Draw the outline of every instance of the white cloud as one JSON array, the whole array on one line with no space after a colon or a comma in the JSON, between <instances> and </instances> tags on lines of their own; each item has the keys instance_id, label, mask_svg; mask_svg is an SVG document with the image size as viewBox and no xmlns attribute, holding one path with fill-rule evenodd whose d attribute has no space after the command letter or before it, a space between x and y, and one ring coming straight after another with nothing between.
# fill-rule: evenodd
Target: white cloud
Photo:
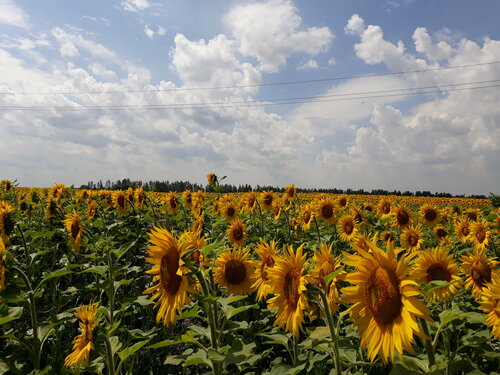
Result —
<instances>
[{"instance_id":1,"label":"white cloud","mask_svg":"<svg viewBox=\"0 0 500 375\"><path fill-rule=\"evenodd\" d=\"M314 55L327 50L334 36L328 27L310 27L306 29L301 28L302 20L292 2L288 0L270 0L266 2L243 3L233 7L225 17L225 21L233 36L239 42L239 51L244 55L256 58L260 64L259 69L264 72L276 72L280 66L284 65L288 57L296 53L306 53L310 55Z\"/></svg>"},{"instance_id":2,"label":"white cloud","mask_svg":"<svg viewBox=\"0 0 500 375\"><path fill-rule=\"evenodd\" d=\"M297 67L298 70L319 69L319 66L316 60L312 59L309 59L309 60L302 64Z\"/></svg>"},{"instance_id":3,"label":"white cloud","mask_svg":"<svg viewBox=\"0 0 500 375\"><path fill-rule=\"evenodd\" d=\"M137 12L141 11L150 7L151 5L148 0L122 0L121 4L124 10L133 12Z\"/></svg>"},{"instance_id":4,"label":"white cloud","mask_svg":"<svg viewBox=\"0 0 500 375\"><path fill-rule=\"evenodd\" d=\"M353 14L344 29L344 30L346 34L357 35L361 35L365 28L364 20L357 14Z\"/></svg>"},{"instance_id":5,"label":"white cloud","mask_svg":"<svg viewBox=\"0 0 500 375\"><path fill-rule=\"evenodd\" d=\"M16 5L10 0L0 0L0 24L6 24L16 26L22 28L28 28L29 26L28 19L28 15L20 8Z\"/></svg>"},{"instance_id":6,"label":"white cloud","mask_svg":"<svg viewBox=\"0 0 500 375\"><path fill-rule=\"evenodd\" d=\"M97 63L91 63L89 67L93 74L108 80L115 79L117 75L116 74L115 72L111 70L106 68L103 64Z\"/></svg>"},{"instance_id":7,"label":"white cloud","mask_svg":"<svg viewBox=\"0 0 500 375\"><path fill-rule=\"evenodd\" d=\"M61 56L67 56L71 57L78 56L78 51L74 45L70 42L66 42L60 46L60 52Z\"/></svg>"},{"instance_id":8,"label":"white cloud","mask_svg":"<svg viewBox=\"0 0 500 375\"><path fill-rule=\"evenodd\" d=\"M428 58L432 60L443 60L449 58L454 49L445 41L440 41L435 44L432 41L430 36L427 32L426 28L420 27L415 30L413 35L413 39L415 43L416 50L421 53L422 53Z\"/></svg>"},{"instance_id":9,"label":"white cloud","mask_svg":"<svg viewBox=\"0 0 500 375\"><path fill-rule=\"evenodd\" d=\"M153 39L155 34L155 31L148 26L150 25L145 25L144 30L145 34L149 37L147 38Z\"/></svg>"}]
</instances>

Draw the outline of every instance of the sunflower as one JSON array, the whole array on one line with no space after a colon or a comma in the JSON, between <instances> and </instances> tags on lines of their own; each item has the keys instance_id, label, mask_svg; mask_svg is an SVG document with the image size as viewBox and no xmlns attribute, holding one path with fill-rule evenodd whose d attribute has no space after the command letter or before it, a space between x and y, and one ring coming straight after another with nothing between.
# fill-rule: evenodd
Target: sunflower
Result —
<instances>
[{"instance_id":1,"label":"sunflower","mask_svg":"<svg viewBox=\"0 0 500 375\"><path fill-rule=\"evenodd\" d=\"M432 226L436 225L441 219L441 213L439 209L435 206L430 204L425 204L420 207L418 214L420 215L420 219L425 225Z\"/></svg>"},{"instance_id":2,"label":"sunflower","mask_svg":"<svg viewBox=\"0 0 500 375\"><path fill-rule=\"evenodd\" d=\"M247 238L247 234L246 225L239 219L234 219L229 226L227 230L227 235L229 240L233 245L233 246L237 248L241 247Z\"/></svg>"},{"instance_id":3,"label":"sunflower","mask_svg":"<svg viewBox=\"0 0 500 375\"><path fill-rule=\"evenodd\" d=\"M168 230L164 228L154 227L148 234L150 244L147 251L150 257L146 261L153 265L146 273L154 275L153 282L159 282L143 292L145 294L154 293L150 300L157 300L155 307L160 307L156 316L157 323L163 320L164 325L174 323L176 319L176 312L181 313L183 307L188 301L189 284L187 275L190 271L185 265L182 259L183 255L187 252L187 246L186 242L176 240Z\"/></svg>"},{"instance_id":4,"label":"sunflower","mask_svg":"<svg viewBox=\"0 0 500 375\"><path fill-rule=\"evenodd\" d=\"M145 201L146 197L145 193L141 185L140 187L136 188L134 192L135 200L137 201L137 205L139 209L142 209Z\"/></svg>"},{"instance_id":5,"label":"sunflower","mask_svg":"<svg viewBox=\"0 0 500 375\"><path fill-rule=\"evenodd\" d=\"M207 176L207 181L209 185L215 185L217 182L217 176L213 173L208 173Z\"/></svg>"},{"instance_id":6,"label":"sunflower","mask_svg":"<svg viewBox=\"0 0 500 375\"><path fill-rule=\"evenodd\" d=\"M285 331L293 333L297 338L304 322L304 312L308 307L308 301L306 293L306 286L309 282L308 278L304 273L306 265L306 256L303 252L303 245L301 245L295 253L293 247L289 246L285 251L284 257L276 259L274 267L269 269L268 274L272 288L272 292L275 296L268 300L268 309L277 309L277 317L274 324L279 327L285 327Z\"/></svg>"},{"instance_id":7,"label":"sunflower","mask_svg":"<svg viewBox=\"0 0 500 375\"><path fill-rule=\"evenodd\" d=\"M489 229L489 223L484 219L480 220L470 223L471 239L474 244L475 248L480 249L485 249L489 242L491 236L491 232Z\"/></svg>"},{"instance_id":8,"label":"sunflower","mask_svg":"<svg viewBox=\"0 0 500 375\"><path fill-rule=\"evenodd\" d=\"M93 221L97 213L98 209L98 206L96 202L97 201L91 200L87 208L87 216L88 220Z\"/></svg>"},{"instance_id":9,"label":"sunflower","mask_svg":"<svg viewBox=\"0 0 500 375\"><path fill-rule=\"evenodd\" d=\"M418 250L421 248L423 241L422 233L419 227L412 225L402 231L400 239L402 245L406 250L410 252Z\"/></svg>"},{"instance_id":10,"label":"sunflower","mask_svg":"<svg viewBox=\"0 0 500 375\"><path fill-rule=\"evenodd\" d=\"M237 218L238 214L238 209L236 205L231 201L224 203L220 208L222 216L228 221L231 221Z\"/></svg>"},{"instance_id":11,"label":"sunflower","mask_svg":"<svg viewBox=\"0 0 500 375\"><path fill-rule=\"evenodd\" d=\"M320 198L316 204L316 217L320 220L324 221L329 224L333 224L336 219L334 208L334 204L328 197L324 196L323 198Z\"/></svg>"},{"instance_id":12,"label":"sunflower","mask_svg":"<svg viewBox=\"0 0 500 375\"><path fill-rule=\"evenodd\" d=\"M482 291L480 303L480 307L479 308L487 314L486 318L486 322L487 326L491 329L493 335L495 339L500 339L500 274L494 276L491 281L485 285Z\"/></svg>"},{"instance_id":13,"label":"sunflower","mask_svg":"<svg viewBox=\"0 0 500 375\"><path fill-rule=\"evenodd\" d=\"M320 243L319 250L315 250L311 262L314 266L310 273L311 283L318 286L326 292L329 308L332 314L336 313L340 299L337 287L337 283L341 280L343 273L341 272L338 274L330 281L326 285L324 278L337 270L340 266L341 257L339 256L334 258L332 255L332 244Z\"/></svg>"},{"instance_id":14,"label":"sunflower","mask_svg":"<svg viewBox=\"0 0 500 375\"><path fill-rule=\"evenodd\" d=\"M51 219L56 214L57 206L56 202L51 198L49 197L47 200L45 212L45 218L47 219Z\"/></svg>"},{"instance_id":15,"label":"sunflower","mask_svg":"<svg viewBox=\"0 0 500 375\"><path fill-rule=\"evenodd\" d=\"M93 337L93 332L99 322L99 315L98 313L99 303L92 303L88 305L81 306L76 310L75 315L80 321L79 325L81 332L73 341L73 352L65 358L64 367L80 367L88 363L90 352L94 348Z\"/></svg>"},{"instance_id":16,"label":"sunflower","mask_svg":"<svg viewBox=\"0 0 500 375\"><path fill-rule=\"evenodd\" d=\"M5 274L7 270L6 266L7 256L7 251L3 242L2 238L0 236L0 292L4 291L6 289L5 278Z\"/></svg>"},{"instance_id":17,"label":"sunflower","mask_svg":"<svg viewBox=\"0 0 500 375\"><path fill-rule=\"evenodd\" d=\"M476 208L469 208L463 212L463 215L467 217L470 221L478 221L482 216L482 214L480 210Z\"/></svg>"},{"instance_id":18,"label":"sunflower","mask_svg":"<svg viewBox=\"0 0 500 375\"><path fill-rule=\"evenodd\" d=\"M289 184L285 189L285 193L287 197L291 200L295 198L296 194L296 189L294 185L293 184Z\"/></svg>"},{"instance_id":19,"label":"sunflower","mask_svg":"<svg viewBox=\"0 0 500 375\"><path fill-rule=\"evenodd\" d=\"M9 192L11 189L13 185L11 181L9 180L2 180L1 182L0 180L0 184L1 186L3 191L5 192Z\"/></svg>"},{"instance_id":20,"label":"sunflower","mask_svg":"<svg viewBox=\"0 0 500 375\"><path fill-rule=\"evenodd\" d=\"M341 195L340 195L335 199L335 203L336 205L339 209L343 209L347 207L349 204L349 199L347 195L343 194Z\"/></svg>"},{"instance_id":21,"label":"sunflower","mask_svg":"<svg viewBox=\"0 0 500 375\"><path fill-rule=\"evenodd\" d=\"M183 204L186 209L191 209L192 205L192 192L189 190L185 190L182 194Z\"/></svg>"},{"instance_id":22,"label":"sunflower","mask_svg":"<svg viewBox=\"0 0 500 375\"><path fill-rule=\"evenodd\" d=\"M270 268L274 267L277 256L276 252L275 243L273 239L269 244L266 240L261 239L260 243L255 247L255 251L259 256L261 258L260 262L255 269L255 276L254 274L255 281L252 288L257 290L257 299L259 302L263 299L270 293L271 287L268 276L268 272Z\"/></svg>"},{"instance_id":23,"label":"sunflower","mask_svg":"<svg viewBox=\"0 0 500 375\"><path fill-rule=\"evenodd\" d=\"M431 301L440 302L449 301L457 291L461 280L459 276L459 269L452 256L446 248L438 247L420 252L415 260L413 267L412 274L417 282L421 284L426 284L436 280L440 280L453 283L433 290L426 296L426 300Z\"/></svg>"},{"instance_id":24,"label":"sunflower","mask_svg":"<svg viewBox=\"0 0 500 375\"><path fill-rule=\"evenodd\" d=\"M202 211L205 200L205 194L206 193L201 190L195 191L197 192L192 193L192 210L194 213L198 212L198 213Z\"/></svg>"},{"instance_id":25,"label":"sunflower","mask_svg":"<svg viewBox=\"0 0 500 375\"><path fill-rule=\"evenodd\" d=\"M118 212L122 214L127 212L127 205L126 207L127 198L125 192L121 190L118 190L112 193L112 201L114 206L117 210Z\"/></svg>"},{"instance_id":26,"label":"sunflower","mask_svg":"<svg viewBox=\"0 0 500 375\"><path fill-rule=\"evenodd\" d=\"M356 224L361 225L364 223L365 218L365 214L361 208L353 205L350 209L351 213L354 216L354 220Z\"/></svg>"},{"instance_id":27,"label":"sunflower","mask_svg":"<svg viewBox=\"0 0 500 375\"><path fill-rule=\"evenodd\" d=\"M434 237L439 241L441 241L448 237L448 233L446 229L442 225L438 225L434 227L433 232Z\"/></svg>"},{"instance_id":28,"label":"sunflower","mask_svg":"<svg viewBox=\"0 0 500 375\"><path fill-rule=\"evenodd\" d=\"M309 204L307 205L302 206L299 218L299 222L303 231L308 231L310 228L312 221L313 223L314 216L313 207Z\"/></svg>"},{"instance_id":29,"label":"sunflower","mask_svg":"<svg viewBox=\"0 0 500 375\"><path fill-rule=\"evenodd\" d=\"M469 217L459 217L456 221L454 226L456 235L462 243L467 243L472 241L470 227L470 222L468 218Z\"/></svg>"},{"instance_id":30,"label":"sunflower","mask_svg":"<svg viewBox=\"0 0 500 375\"><path fill-rule=\"evenodd\" d=\"M340 236L342 240L348 242L354 238L358 235L358 227L355 221L354 216L350 215L343 215L339 220L337 224L337 229Z\"/></svg>"},{"instance_id":31,"label":"sunflower","mask_svg":"<svg viewBox=\"0 0 500 375\"><path fill-rule=\"evenodd\" d=\"M201 252L205 245L205 237L201 236L201 232L193 231L184 232L180 237L178 241L185 244L186 251L192 252L190 258L192 262L198 266L202 264L208 266L208 262L204 258Z\"/></svg>"},{"instance_id":32,"label":"sunflower","mask_svg":"<svg viewBox=\"0 0 500 375\"><path fill-rule=\"evenodd\" d=\"M396 241L396 237L395 234L390 231L386 230L387 231L383 231L380 235L380 240L384 243L390 242L394 243Z\"/></svg>"},{"instance_id":33,"label":"sunflower","mask_svg":"<svg viewBox=\"0 0 500 375\"><path fill-rule=\"evenodd\" d=\"M417 316L431 321L429 309L417 298L421 293L417 288L418 284L409 277L409 268L406 264L415 254L403 255L398 259L391 245L385 252L372 243L370 245L372 253L358 249L358 254L343 253L347 259L345 263L350 266L355 267L354 271L347 274L345 280L354 285L342 289L345 295L341 300L353 305L349 308L350 316L358 328L361 339L361 346L367 349L368 356L371 361L379 354L384 363L394 362L394 349L401 359L404 350L413 354L415 353L411 345L415 342L413 335L426 337L417 322Z\"/></svg>"},{"instance_id":34,"label":"sunflower","mask_svg":"<svg viewBox=\"0 0 500 375\"><path fill-rule=\"evenodd\" d=\"M492 276L498 272L495 268L498 263L495 258L488 258L484 250L474 248L473 253L462 256L462 272L467 278L465 284L466 288L472 288L472 294L476 299L480 298L483 287L492 280Z\"/></svg>"},{"instance_id":35,"label":"sunflower","mask_svg":"<svg viewBox=\"0 0 500 375\"><path fill-rule=\"evenodd\" d=\"M3 240L5 244L9 242L9 237L12 233L14 229L15 224L12 219L12 214L15 210L13 206L8 203L4 201L0 201L0 236Z\"/></svg>"},{"instance_id":36,"label":"sunflower","mask_svg":"<svg viewBox=\"0 0 500 375\"><path fill-rule=\"evenodd\" d=\"M369 212L373 212L375 210L374 206L370 203L366 203L365 201L362 206L365 211Z\"/></svg>"},{"instance_id":37,"label":"sunflower","mask_svg":"<svg viewBox=\"0 0 500 375\"><path fill-rule=\"evenodd\" d=\"M274 192L272 191L263 191L259 196L262 201L262 209L267 210L271 210L273 209L273 205L275 198Z\"/></svg>"},{"instance_id":38,"label":"sunflower","mask_svg":"<svg viewBox=\"0 0 500 375\"><path fill-rule=\"evenodd\" d=\"M381 199L378 204L377 207L377 212L381 218L382 219L384 219L390 216L391 210L392 208L391 203L389 200L385 199Z\"/></svg>"},{"instance_id":39,"label":"sunflower","mask_svg":"<svg viewBox=\"0 0 500 375\"><path fill-rule=\"evenodd\" d=\"M164 201L166 205L169 209L169 212L173 214L177 212L178 210L178 204L177 197L175 192L170 192L166 194L164 198Z\"/></svg>"},{"instance_id":40,"label":"sunflower","mask_svg":"<svg viewBox=\"0 0 500 375\"><path fill-rule=\"evenodd\" d=\"M253 191L249 191L251 192L248 192L242 197L241 202L242 210L245 212L252 212L255 208L257 205L257 193Z\"/></svg>"},{"instance_id":41,"label":"sunflower","mask_svg":"<svg viewBox=\"0 0 500 375\"><path fill-rule=\"evenodd\" d=\"M75 252L79 252L84 231L84 227L81 221L77 212L73 212L72 214L67 214L64 221L64 225L70 237L72 247Z\"/></svg>"},{"instance_id":42,"label":"sunflower","mask_svg":"<svg viewBox=\"0 0 500 375\"><path fill-rule=\"evenodd\" d=\"M216 283L227 288L227 294L250 294L253 290L253 286L255 281L254 276L254 261L248 259L249 255L249 251L244 251L240 248L225 252L219 255L215 263L216 267L214 271L214 275Z\"/></svg>"},{"instance_id":43,"label":"sunflower","mask_svg":"<svg viewBox=\"0 0 500 375\"><path fill-rule=\"evenodd\" d=\"M391 215L393 219L392 223L393 227L394 227L399 230L404 230L402 229L406 228L412 224L412 215L410 210L406 207L402 205L398 205L400 206L395 207L393 211L392 210Z\"/></svg>"}]
</instances>

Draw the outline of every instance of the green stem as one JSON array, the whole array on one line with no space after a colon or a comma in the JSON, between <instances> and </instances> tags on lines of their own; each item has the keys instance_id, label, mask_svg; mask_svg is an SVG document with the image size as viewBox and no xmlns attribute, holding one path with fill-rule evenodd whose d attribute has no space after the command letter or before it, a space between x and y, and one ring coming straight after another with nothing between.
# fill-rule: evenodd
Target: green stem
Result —
<instances>
[{"instance_id":1,"label":"green stem","mask_svg":"<svg viewBox=\"0 0 500 375\"><path fill-rule=\"evenodd\" d=\"M260 203L259 204L258 199L256 199L256 202L259 208L259 210L261 221L261 238L265 237L264 236L264 218L262 209Z\"/></svg>"},{"instance_id":2,"label":"green stem","mask_svg":"<svg viewBox=\"0 0 500 375\"><path fill-rule=\"evenodd\" d=\"M433 346L430 339L430 335L428 326L426 320L422 319L420 319L423 331L427 337L424 342L428 358L429 363L429 367L432 367L435 363L435 358Z\"/></svg>"},{"instance_id":3,"label":"green stem","mask_svg":"<svg viewBox=\"0 0 500 375\"><path fill-rule=\"evenodd\" d=\"M318 239L318 243L321 243L321 239L319 227L318 223L315 217L313 217L315 225L317 231Z\"/></svg>"},{"instance_id":4,"label":"green stem","mask_svg":"<svg viewBox=\"0 0 500 375\"><path fill-rule=\"evenodd\" d=\"M104 339L106 347L106 355L109 375L115 375L115 367L114 358L112 350L112 346L108 336L108 334L104 335Z\"/></svg>"},{"instance_id":5,"label":"green stem","mask_svg":"<svg viewBox=\"0 0 500 375\"><path fill-rule=\"evenodd\" d=\"M342 373L341 363L339 350L338 345L338 339L334 324L332 315L330 310L326 293L324 290L318 287L314 287L318 290L322 300L323 308L332 339L333 353L333 359L335 367L336 373L337 375L341 375Z\"/></svg>"},{"instance_id":6,"label":"green stem","mask_svg":"<svg viewBox=\"0 0 500 375\"><path fill-rule=\"evenodd\" d=\"M110 249L108 246L107 258L108 262L108 266L109 282L110 284L109 289L110 311L110 326L113 326L114 322L114 300L115 296L114 283L113 267L111 258Z\"/></svg>"},{"instance_id":7,"label":"green stem","mask_svg":"<svg viewBox=\"0 0 500 375\"><path fill-rule=\"evenodd\" d=\"M29 256L30 252L30 250L27 244L27 242L23 231L20 225L16 225L21 235L23 241L26 259L28 267L28 275L30 275L30 272L31 260Z\"/></svg>"},{"instance_id":8,"label":"green stem","mask_svg":"<svg viewBox=\"0 0 500 375\"><path fill-rule=\"evenodd\" d=\"M154 222L155 227L156 225L157 227L157 220L154 205L154 203L150 197L149 197L145 194L146 199L149 201L152 210Z\"/></svg>"},{"instance_id":9,"label":"green stem","mask_svg":"<svg viewBox=\"0 0 500 375\"><path fill-rule=\"evenodd\" d=\"M291 335L293 336L293 365L295 368L298 364L298 351L299 353L298 346L298 340L296 336L295 335Z\"/></svg>"}]
</instances>

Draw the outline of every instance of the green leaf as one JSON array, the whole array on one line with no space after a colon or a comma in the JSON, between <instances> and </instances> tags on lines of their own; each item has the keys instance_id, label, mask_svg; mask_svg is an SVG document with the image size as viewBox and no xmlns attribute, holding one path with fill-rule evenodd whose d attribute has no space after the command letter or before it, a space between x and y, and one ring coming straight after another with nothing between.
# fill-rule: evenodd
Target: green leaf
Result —
<instances>
[{"instance_id":1,"label":"green leaf","mask_svg":"<svg viewBox=\"0 0 500 375\"><path fill-rule=\"evenodd\" d=\"M130 356L140 349L150 341L150 339L148 339L136 343L133 345L119 352L118 354L122 362L123 361L124 361Z\"/></svg>"},{"instance_id":2,"label":"green leaf","mask_svg":"<svg viewBox=\"0 0 500 375\"><path fill-rule=\"evenodd\" d=\"M256 334L259 336L263 337L267 339L266 344L277 344L282 345L287 348L288 348L289 337L283 334L277 333L275 334Z\"/></svg>"},{"instance_id":3,"label":"green leaf","mask_svg":"<svg viewBox=\"0 0 500 375\"><path fill-rule=\"evenodd\" d=\"M444 280L434 280L430 282L423 286L423 289L426 294L428 294L435 290L445 287L449 286L455 283L457 281L449 282L448 282Z\"/></svg>"},{"instance_id":4,"label":"green leaf","mask_svg":"<svg viewBox=\"0 0 500 375\"><path fill-rule=\"evenodd\" d=\"M51 279L63 276L69 274L73 273L74 272L68 269L60 269L49 273L45 273L43 278L40 282L35 290L39 288L43 283Z\"/></svg>"},{"instance_id":5,"label":"green leaf","mask_svg":"<svg viewBox=\"0 0 500 375\"><path fill-rule=\"evenodd\" d=\"M326 285L328 285L334 278L340 274L343 270L342 268L338 268L338 269L323 277L323 279Z\"/></svg>"},{"instance_id":6,"label":"green leaf","mask_svg":"<svg viewBox=\"0 0 500 375\"><path fill-rule=\"evenodd\" d=\"M7 316L0 317L0 325L2 325L9 322L17 319L21 317L23 311L23 307L9 307L8 309Z\"/></svg>"},{"instance_id":7,"label":"green leaf","mask_svg":"<svg viewBox=\"0 0 500 375\"><path fill-rule=\"evenodd\" d=\"M183 362L183 367L187 367L192 365L203 364L208 365L206 366L212 367L212 363L210 361L207 357L207 353L203 350L199 350L188 357L184 363Z\"/></svg>"},{"instance_id":8,"label":"green leaf","mask_svg":"<svg viewBox=\"0 0 500 375\"><path fill-rule=\"evenodd\" d=\"M105 276L107 271L107 267L105 266L93 266L82 271L79 273L94 273L98 274L102 276Z\"/></svg>"},{"instance_id":9,"label":"green leaf","mask_svg":"<svg viewBox=\"0 0 500 375\"><path fill-rule=\"evenodd\" d=\"M205 246L202 250L201 248L201 252L205 258L206 257L211 253L211 252L220 247L222 247L222 243L217 243L217 242Z\"/></svg>"},{"instance_id":10,"label":"green leaf","mask_svg":"<svg viewBox=\"0 0 500 375\"><path fill-rule=\"evenodd\" d=\"M247 305L235 308L232 308L226 315L227 319L230 319L236 315L242 312L246 311L250 309L258 309L260 305L256 304L252 304L254 305Z\"/></svg>"},{"instance_id":11,"label":"green leaf","mask_svg":"<svg viewBox=\"0 0 500 375\"><path fill-rule=\"evenodd\" d=\"M165 340L149 346L146 348L160 348L178 344L183 343L195 343L196 341L195 336L194 338L193 332L189 331L185 334L181 335L180 339L174 340Z\"/></svg>"},{"instance_id":12,"label":"green leaf","mask_svg":"<svg viewBox=\"0 0 500 375\"><path fill-rule=\"evenodd\" d=\"M109 338L109 339L111 346L111 350L113 355L117 353L121 348L122 347L122 343L119 340L118 336L113 336Z\"/></svg>"}]
</instances>

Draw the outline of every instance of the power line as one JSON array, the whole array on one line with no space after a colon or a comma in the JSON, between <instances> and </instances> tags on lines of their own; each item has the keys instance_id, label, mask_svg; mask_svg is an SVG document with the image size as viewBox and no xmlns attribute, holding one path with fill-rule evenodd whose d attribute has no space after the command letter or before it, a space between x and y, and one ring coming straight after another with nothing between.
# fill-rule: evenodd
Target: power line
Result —
<instances>
[{"instance_id":1,"label":"power line","mask_svg":"<svg viewBox=\"0 0 500 375\"><path fill-rule=\"evenodd\" d=\"M308 97L300 98L289 98L274 102L266 101L268 102L259 101L218 103L219 105L193 105L181 105L177 104L173 105L144 105L114 106L97 106L75 107L32 107L6 106L0 107L0 111L21 110L35 111L56 110L67 110L71 111L90 110L141 110L158 109L171 110L194 109L213 109L228 108L251 107L258 107L300 104L328 102L356 100L412 95L421 95L446 92L460 91L500 87L500 83L496 85L491 85L474 87L460 88L453 88L445 90L437 90L410 92L401 92L392 94L372 95L349 97L339 97L331 99L323 99L331 96L315 97L315 99L309 100ZM386 90L380 92L388 92L394 90ZM490 82L500 81L500 80L494 80Z\"/></svg>"},{"instance_id":2,"label":"power line","mask_svg":"<svg viewBox=\"0 0 500 375\"><path fill-rule=\"evenodd\" d=\"M353 79L389 76L410 74L444 70L457 69L480 66L499 64L499 60L490 62L453 66L406 71L382 73L360 75L344 76L307 80L289 81L284 81L280 82L242 85L220 86L183 88L144 90L124 90L102 91L79 91L57 92L0 92L0 95L74 95L97 94L113 94L136 93L174 92L179 91L217 90L240 88L263 87L273 86L292 85L335 81Z\"/></svg>"}]
</instances>

